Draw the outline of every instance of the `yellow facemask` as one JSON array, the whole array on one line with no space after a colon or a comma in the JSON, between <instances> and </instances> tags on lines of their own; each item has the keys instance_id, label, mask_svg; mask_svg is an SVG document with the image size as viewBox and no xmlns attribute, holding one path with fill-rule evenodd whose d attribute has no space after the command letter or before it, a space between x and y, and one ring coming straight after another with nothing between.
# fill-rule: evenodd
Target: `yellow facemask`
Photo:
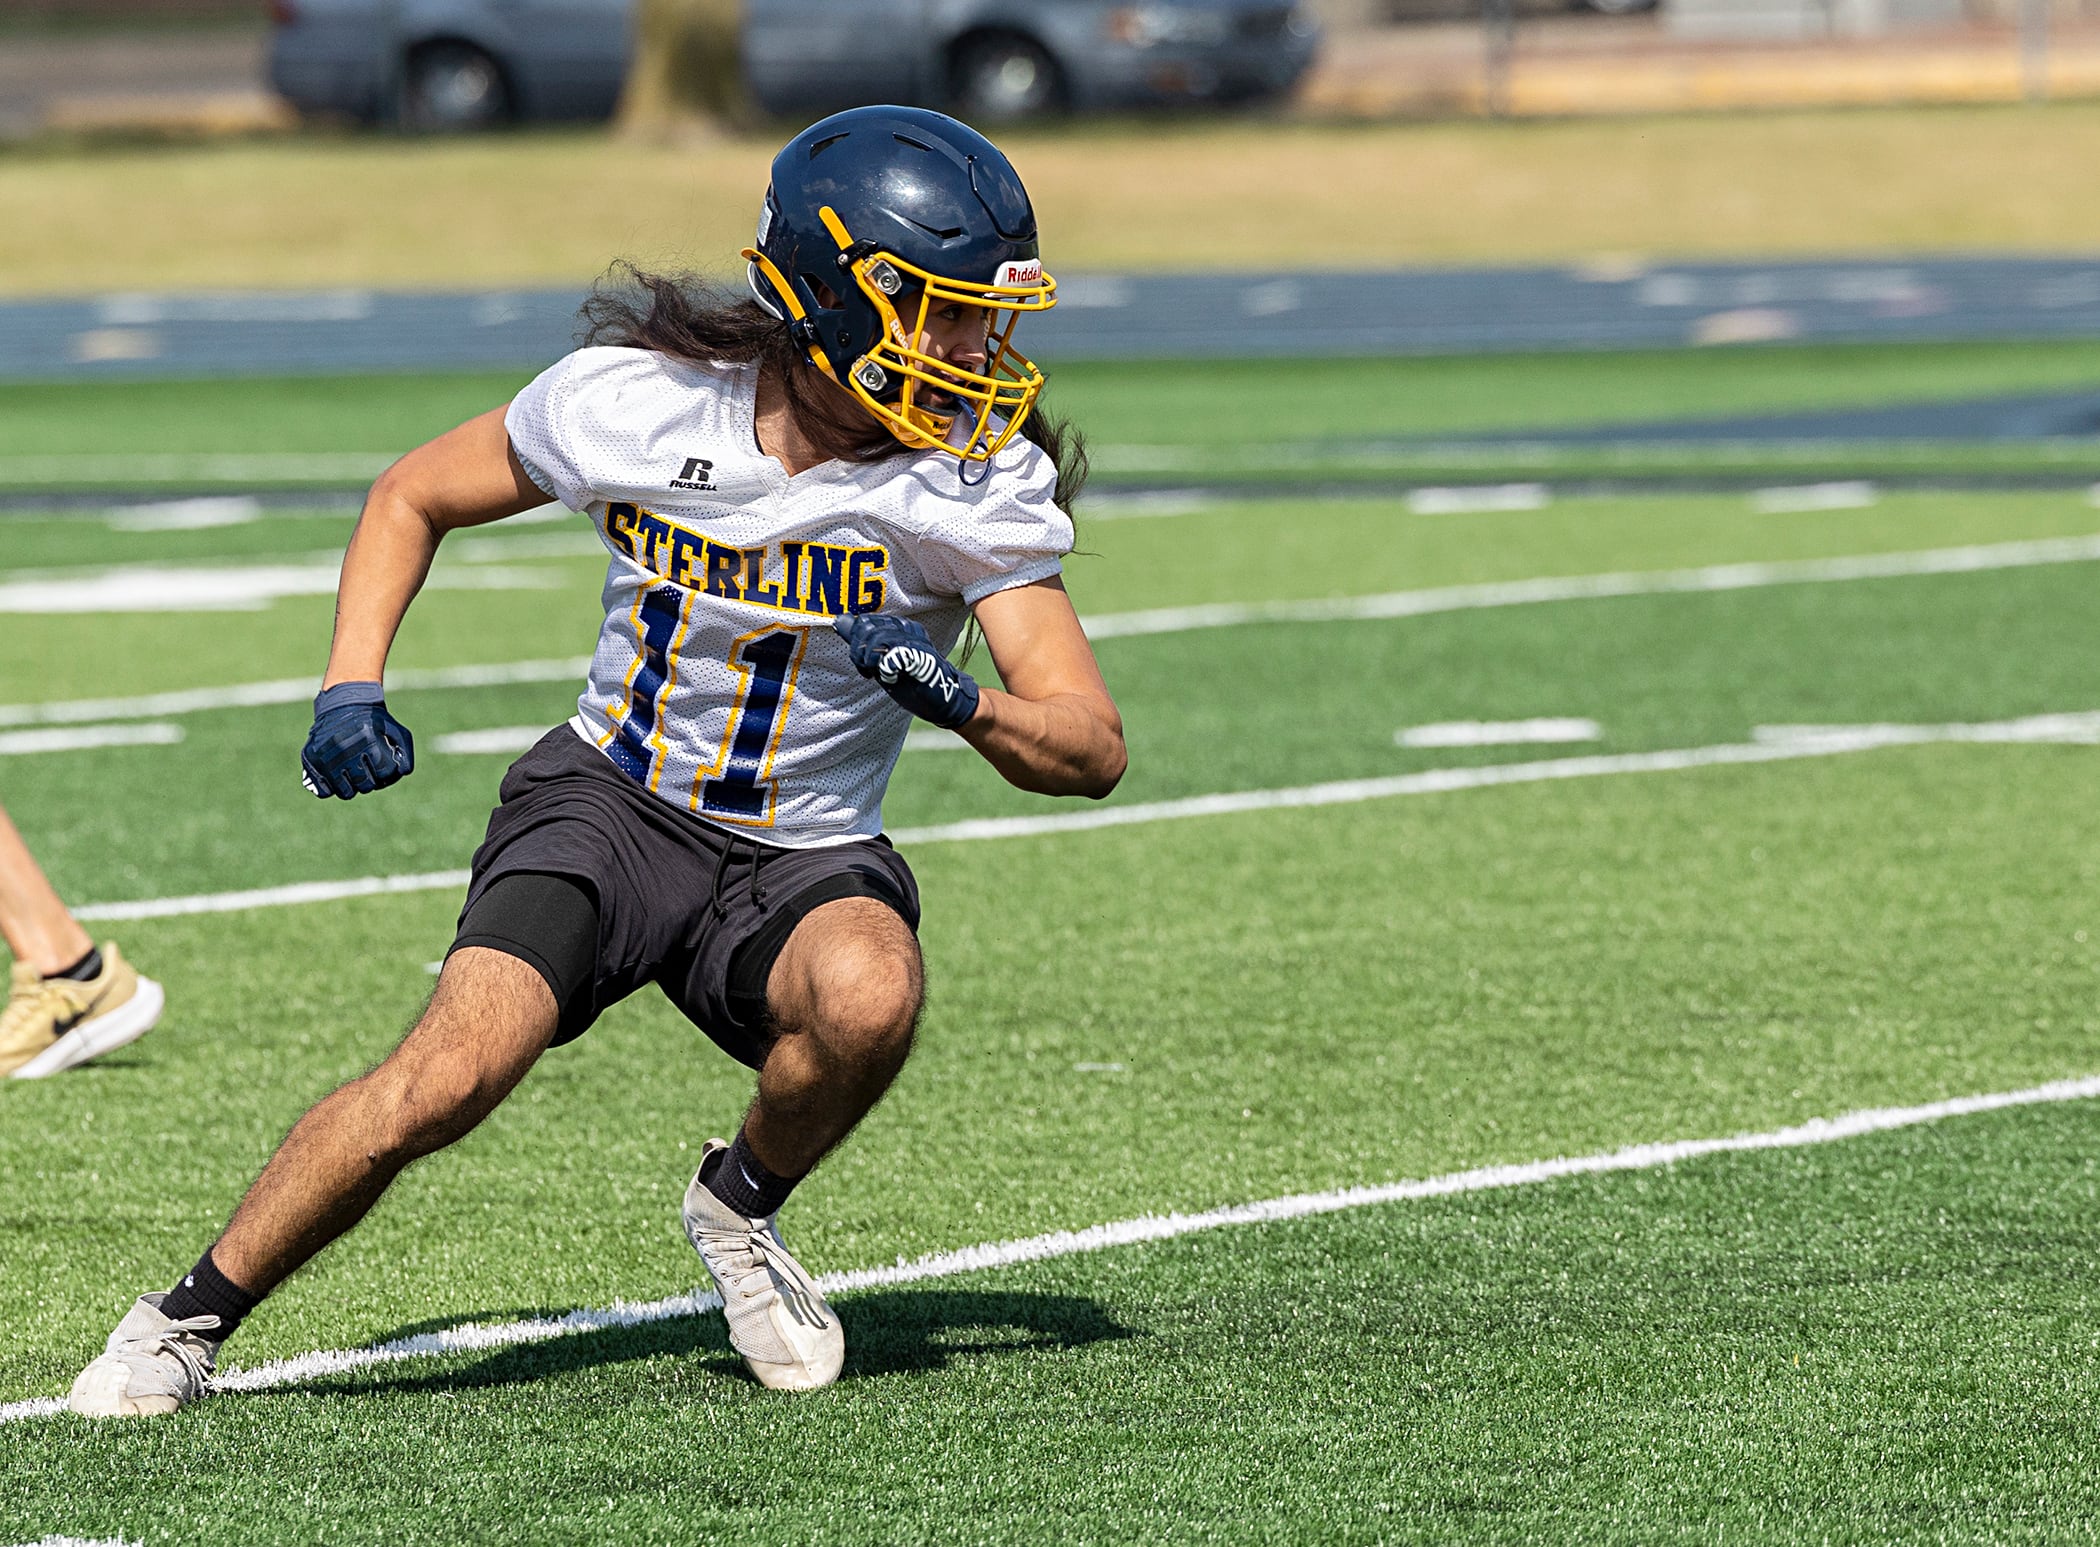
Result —
<instances>
[{"instance_id":1,"label":"yellow facemask","mask_svg":"<svg viewBox=\"0 0 2100 1547\"><path fill-rule=\"evenodd\" d=\"M809 346L813 362L842 385L905 445L950 452L964 462L987 462L1007 445L1025 421L1046 381L1042 370L1012 347L1011 337L1022 313L1047 311L1055 305L1056 282L1036 262L1010 263L989 282L965 281L934 274L879 249L849 260L848 271L881 318L884 334L858 361L836 362L816 343ZM932 312L952 303L990 311L984 369L976 372L939 359L919 347ZM785 276L757 249L745 249L742 255L759 268L797 322L806 316ZM851 252L855 241L828 205L818 213L842 254ZM921 405L921 398L942 392L964 403L964 411L941 413ZM917 289L916 313L908 326L897 309L898 299ZM887 399L892 387L901 382L893 401ZM967 427L958 439L958 420Z\"/></svg>"}]
</instances>

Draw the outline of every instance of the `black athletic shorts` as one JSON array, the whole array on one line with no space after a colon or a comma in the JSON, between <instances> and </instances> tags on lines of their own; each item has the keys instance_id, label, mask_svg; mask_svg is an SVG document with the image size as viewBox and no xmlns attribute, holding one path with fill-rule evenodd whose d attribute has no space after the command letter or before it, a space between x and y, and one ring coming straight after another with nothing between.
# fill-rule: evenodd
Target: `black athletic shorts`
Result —
<instances>
[{"instance_id":1,"label":"black athletic shorts","mask_svg":"<svg viewBox=\"0 0 2100 1547\"><path fill-rule=\"evenodd\" d=\"M496 937L468 928L477 904L500 877L523 874L569 877L594 895L597 911L595 970L563 1001L556 1045L580 1037L602 1011L650 981L727 1053L756 1068L772 1042L764 996L771 969L797 922L825 902L862 895L888 904L915 931L921 917L916 883L904 859L881 837L819 848L790 849L767 844L678 810L640 786L566 724L549 732L508 769L483 843L477 851L454 950L471 944L503 949L540 969L560 999L565 991L547 962L579 959L574 941L524 940L531 927L511 923Z\"/></svg>"}]
</instances>

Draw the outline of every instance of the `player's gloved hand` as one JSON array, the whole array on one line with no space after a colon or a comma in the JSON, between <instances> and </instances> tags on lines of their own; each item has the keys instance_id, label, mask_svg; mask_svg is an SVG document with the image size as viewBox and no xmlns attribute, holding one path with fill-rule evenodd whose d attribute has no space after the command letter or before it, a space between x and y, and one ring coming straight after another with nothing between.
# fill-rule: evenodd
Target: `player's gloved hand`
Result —
<instances>
[{"instance_id":1,"label":"player's gloved hand","mask_svg":"<svg viewBox=\"0 0 2100 1547\"><path fill-rule=\"evenodd\" d=\"M304 787L320 798L338 797L345 800L391 785L414 770L413 740L408 730L386 710L381 683L348 681L323 690L315 699L315 718L301 756Z\"/></svg>"},{"instance_id":2,"label":"player's gloved hand","mask_svg":"<svg viewBox=\"0 0 2100 1547\"><path fill-rule=\"evenodd\" d=\"M852 661L862 676L878 681L895 701L915 715L941 728L958 729L976 713L981 693L975 680L939 654L926 630L916 621L877 614L836 617L832 626L848 644Z\"/></svg>"}]
</instances>

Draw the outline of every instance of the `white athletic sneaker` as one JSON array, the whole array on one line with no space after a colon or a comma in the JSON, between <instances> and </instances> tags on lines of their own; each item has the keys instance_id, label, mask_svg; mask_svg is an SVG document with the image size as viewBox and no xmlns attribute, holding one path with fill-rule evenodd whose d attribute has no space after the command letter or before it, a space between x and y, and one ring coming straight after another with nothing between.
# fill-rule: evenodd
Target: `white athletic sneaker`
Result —
<instances>
[{"instance_id":1,"label":"white athletic sneaker","mask_svg":"<svg viewBox=\"0 0 2100 1547\"><path fill-rule=\"evenodd\" d=\"M763 1386L786 1390L814 1390L833 1383L842 1370L846 1345L839 1322L809 1274L784 1247L774 1217L749 1218L737 1213L703 1186L697 1171L683 1202L683 1228L721 1292L731 1343ZM702 1149L702 1170L711 1156L729 1147L722 1139L712 1139Z\"/></svg>"},{"instance_id":2,"label":"white athletic sneaker","mask_svg":"<svg viewBox=\"0 0 2100 1547\"><path fill-rule=\"evenodd\" d=\"M159 1310L167 1291L157 1291L141 1296L110 1336L104 1353L92 1361L74 1382L67 1404L74 1413L90 1417L168 1415L208 1394L219 1342L204 1336L221 1324L214 1315L172 1321Z\"/></svg>"}]
</instances>

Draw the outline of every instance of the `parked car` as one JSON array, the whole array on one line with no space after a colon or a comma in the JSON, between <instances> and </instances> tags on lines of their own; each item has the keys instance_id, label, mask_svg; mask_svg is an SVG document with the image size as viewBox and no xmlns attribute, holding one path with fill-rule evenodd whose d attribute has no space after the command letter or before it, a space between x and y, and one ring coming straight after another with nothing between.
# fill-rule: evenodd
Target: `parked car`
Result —
<instances>
[{"instance_id":1,"label":"parked car","mask_svg":"<svg viewBox=\"0 0 2100 1547\"><path fill-rule=\"evenodd\" d=\"M1254 99L1287 91L1309 66L1317 44L1317 27L1301 4L1266 0L747 0L741 62L755 98L769 112L804 117L868 102L893 101L945 108L988 123L1059 112ZM269 75L275 88L301 110L425 129L471 129L509 121L605 118L614 109L626 70L632 35L631 0L275 0Z\"/></svg>"}]
</instances>

